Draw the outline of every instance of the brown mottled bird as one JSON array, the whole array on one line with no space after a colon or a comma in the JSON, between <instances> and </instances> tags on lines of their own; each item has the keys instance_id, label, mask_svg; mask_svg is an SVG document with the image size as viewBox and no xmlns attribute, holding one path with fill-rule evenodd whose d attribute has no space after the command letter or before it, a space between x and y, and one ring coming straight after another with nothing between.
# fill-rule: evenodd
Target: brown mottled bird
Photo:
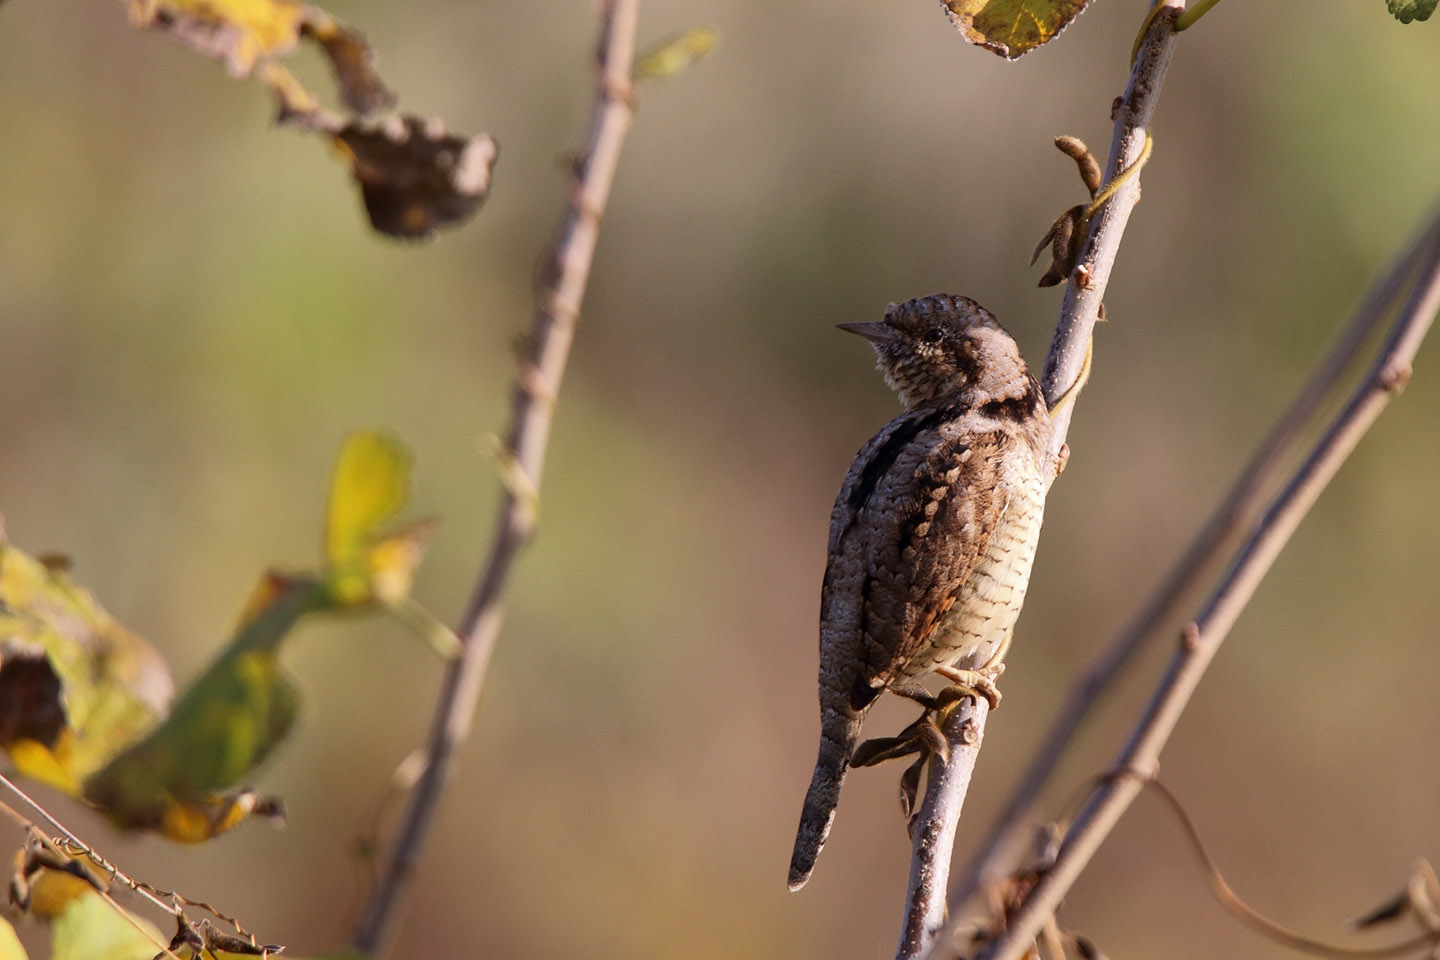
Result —
<instances>
[{"instance_id":1,"label":"brown mottled bird","mask_svg":"<svg viewBox=\"0 0 1440 960\"><path fill-rule=\"evenodd\" d=\"M804 886L830 830L843 781L858 741L863 717L880 693L933 673L994 700L994 682L1024 599L1042 519L1046 483L1045 450L1053 427L1043 397L1012 339L989 312L968 298L941 294L890 305L883 322L839 325L870 340L887 383L897 392L906 410L866 443L853 461L833 508L821 602L819 689L821 736L816 767L804 804L789 874L790 890Z\"/></svg>"}]
</instances>

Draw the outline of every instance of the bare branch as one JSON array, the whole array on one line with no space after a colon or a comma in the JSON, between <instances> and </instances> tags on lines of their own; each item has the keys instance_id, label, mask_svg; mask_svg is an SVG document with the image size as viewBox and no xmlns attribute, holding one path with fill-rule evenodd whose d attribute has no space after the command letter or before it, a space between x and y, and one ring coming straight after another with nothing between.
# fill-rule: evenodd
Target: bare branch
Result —
<instances>
[{"instance_id":1,"label":"bare branch","mask_svg":"<svg viewBox=\"0 0 1440 960\"><path fill-rule=\"evenodd\" d=\"M536 531L536 502L555 406L579 315L600 227L622 145L634 114L631 79L638 0L605 0L597 59L596 97L586 146L578 159L570 196L543 274L528 341L519 362L506 455L509 472L525 484L505 483L495 539L459 628L462 650L447 668L427 744L426 768L411 796L390 859L351 941L356 949L371 955L381 948L401 890L418 860L442 791L454 767L456 750L467 735L503 617L502 597L513 565Z\"/></svg>"},{"instance_id":2,"label":"bare branch","mask_svg":"<svg viewBox=\"0 0 1440 960\"><path fill-rule=\"evenodd\" d=\"M1006 852L1018 848L1026 828L1028 812L1095 703L1156 629L1173 615L1178 605L1225 544L1254 512L1262 494L1270 485L1305 426L1309 424L1409 284L1422 255L1440 230L1439 216L1428 223L1382 277L1377 280L1287 410L1280 417L1225 496L1166 577L1072 685L1035 754L955 888L951 903L956 910L977 892L1008 872Z\"/></svg>"},{"instance_id":3,"label":"bare branch","mask_svg":"<svg viewBox=\"0 0 1440 960\"><path fill-rule=\"evenodd\" d=\"M911 960L927 953L945 922L948 881L955 836L969 783L980 750L984 721L989 709L989 703L982 697L966 699L941 727L950 746L948 760L932 754L923 803L912 825L912 857L907 896L907 912L896 960Z\"/></svg>"},{"instance_id":4,"label":"bare branch","mask_svg":"<svg viewBox=\"0 0 1440 960\"><path fill-rule=\"evenodd\" d=\"M1106 183L1115 187L1108 200L1090 216L1088 234L1069 280L1054 337L1046 360L1042 385L1047 404L1055 411L1054 431L1047 455L1059 468L1075 400L1088 370L1092 334L1128 219L1141 195L1137 165L1150 144L1150 125L1177 38L1173 22L1184 8L1185 0L1160 0L1152 10L1124 94L1115 112L1112 145L1106 168ZM959 820L973 763L946 780L945 800L931 803L929 784L922 810ZM945 863L916 863L912 868L911 893L924 893L912 880L918 871L942 872L947 878L954 844L935 852ZM936 826L923 821L915 826L919 835L944 833L953 838L956 825ZM930 914L924 904L907 903L906 937L914 916ZM973 740L983 740L985 713L977 715ZM951 742L952 753L965 749L965 743Z\"/></svg>"},{"instance_id":5,"label":"bare branch","mask_svg":"<svg viewBox=\"0 0 1440 960\"><path fill-rule=\"evenodd\" d=\"M1235 562L1196 619L1185 630L1181 642L1143 716L1115 765L1117 773L1096 792L1077 818L1051 870L1031 892L1005 932L985 953L986 960L1019 960L1090 859L1158 765L1159 755L1215 653L1294 530L1332 477L1382 411L1409 379L1413 357L1440 307L1440 234L1431 234L1411 294L1393 324L1386 342L1366 377L1265 513Z\"/></svg>"}]
</instances>

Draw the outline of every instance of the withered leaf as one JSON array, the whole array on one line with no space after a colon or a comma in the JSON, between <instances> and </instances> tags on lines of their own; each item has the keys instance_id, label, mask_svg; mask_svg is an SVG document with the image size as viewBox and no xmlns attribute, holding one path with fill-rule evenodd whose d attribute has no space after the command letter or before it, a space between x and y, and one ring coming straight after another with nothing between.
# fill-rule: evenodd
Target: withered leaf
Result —
<instances>
[{"instance_id":1,"label":"withered leaf","mask_svg":"<svg viewBox=\"0 0 1440 960\"><path fill-rule=\"evenodd\" d=\"M1015 59L1054 38L1089 4L1090 0L941 0L951 21L967 40L1009 59Z\"/></svg>"},{"instance_id":2,"label":"withered leaf","mask_svg":"<svg viewBox=\"0 0 1440 960\"><path fill-rule=\"evenodd\" d=\"M421 238L470 218L489 193L492 169L499 151L495 140L486 133L468 138L447 133L440 121L400 115L374 126L351 122L335 133L335 141L349 160L373 227L388 235L405 238Z\"/></svg>"}]
</instances>

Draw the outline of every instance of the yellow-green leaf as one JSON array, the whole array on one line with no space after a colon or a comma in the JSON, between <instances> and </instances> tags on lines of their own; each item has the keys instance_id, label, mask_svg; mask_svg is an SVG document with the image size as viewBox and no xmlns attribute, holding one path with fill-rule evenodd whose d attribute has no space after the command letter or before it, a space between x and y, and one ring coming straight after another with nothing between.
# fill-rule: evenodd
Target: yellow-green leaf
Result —
<instances>
[{"instance_id":1,"label":"yellow-green leaf","mask_svg":"<svg viewBox=\"0 0 1440 960\"><path fill-rule=\"evenodd\" d=\"M633 80L640 81L671 77L687 69L710 52L718 41L718 32L710 28L696 27L664 40L637 56L633 72Z\"/></svg>"},{"instance_id":2,"label":"yellow-green leaf","mask_svg":"<svg viewBox=\"0 0 1440 960\"><path fill-rule=\"evenodd\" d=\"M1009 59L1014 59L1054 38L1089 4L1090 0L941 0L951 21L967 40Z\"/></svg>"},{"instance_id":3,"label":"yellow-green leaf","mask_svg":"<svg viewBox=\"0 0 1440 960\"><path fill-rule=\"evenodd\" d=\"M73 583L61 564L44 563L0 539L0 746L23 774L74 794L82 780L156 724L173 697L173 685L164 662L148 643L126 630L83 589Z\"/></svg>"},{"instance_id":4,"label":"yellow-green leaf","mask_svg":"<svg viewBox=\"0 0 1440 960\"><path fill-rule=\"evenodd\" d=\"M434 523L423 520L386 535L381 528L407 503L412 486L413 458L405 446L385 433L361 431L349 437L342 448L332 480L326 536L326 581L330 602L335 609L359 609L378 603L392 607L408 596L416 568Z\"/></svg>"},{"instance_id":5,"label":"yellow-green leaf","mask_svg":"<svg viewBox=\"0 0 1440 960\"><path fill-rule=\"evenodd\" d=\"M407 502L411 492L414 463L413 457L406 446L391 435L377 431L361 431L351 434L344 442L332 476L325 539L325 558L327 563L338 566L355 561L380 537L381 529Z\"/></svg>"},{"instance_id":6,"label":"yellow-green leaf","mask_svg":"<svg viewBox=\"0 0 1440 960\"><path fill-rule=\"evenodd\" d=\"M150 960L162 951L167 941L151 923L126 911L118 910L94 891L90 890L74 898L52 922L53 941L51 960Z\"/></svg>"}]
</instances>

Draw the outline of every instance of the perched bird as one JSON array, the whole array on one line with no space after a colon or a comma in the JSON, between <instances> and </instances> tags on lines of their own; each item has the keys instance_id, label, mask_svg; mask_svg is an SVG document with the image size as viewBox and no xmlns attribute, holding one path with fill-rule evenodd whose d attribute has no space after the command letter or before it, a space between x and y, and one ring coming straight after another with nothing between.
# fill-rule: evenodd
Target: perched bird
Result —
<instances>
[{"instance_id":1,"label":"perched bird","mask_svg":"<svg viewBox=\"0 0 1440 960\"><path fill-rule=\"evenodd\" d=\"M1045 450L1053 429L1046 404L1015 343L990 313L969 298L940 294L889 305L884 322L839 324L872 342L880 369L906 409L860 449L834 503L821 599L819 689L821 732L817 763L805 800L789 872L790 890L804 886L831 828L840 792L866 713L880 693L934 673L995 701L994 684L1025 595L1042 519L1046 482Z\"/></svg>"}]
</instances>

